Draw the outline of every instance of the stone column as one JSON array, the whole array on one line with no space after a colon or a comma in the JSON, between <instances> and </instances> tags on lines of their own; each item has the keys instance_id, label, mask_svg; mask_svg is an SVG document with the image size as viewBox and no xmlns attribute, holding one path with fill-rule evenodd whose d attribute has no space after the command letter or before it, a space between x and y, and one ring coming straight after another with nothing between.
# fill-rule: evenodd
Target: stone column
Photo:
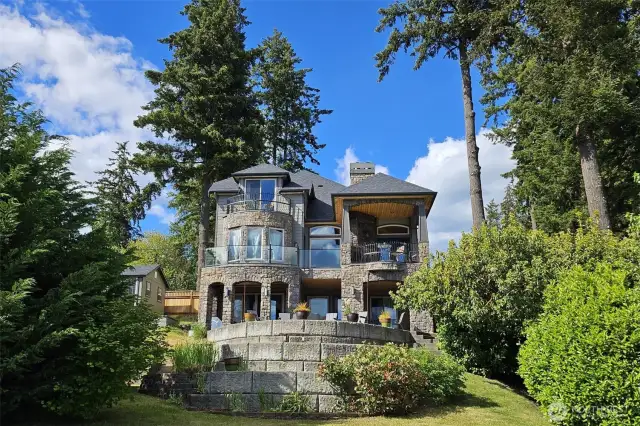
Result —
<instances>
[{"instance_id":1,"label":"stone column","mask_svg":"<svg viewBox=\"0 0 640 426\"><path fill-rule=\"evenodd\" d=\"M296 282L287 283L287 306L288 304L287 312L292 313L295 308L300 301L300 284L299 280Z\"/></svg>"},{"instance_id":2,"label":"stone column","mask_svg":"<svg viewBox=\"0 0 640 426\"><path fill-rule=\"evenodd\" d=\"M199 302L198 321L203 324L208 330L210 327L210 315L212 303L211 298L212 289L210 285L202 283L200 287L199 296Z\"/></svg>"},{"instance_id":3,"label":"stone column","mask_svg":"<svg viewBox=\"0 0 640 426\"><path fill-rule=\"evenodd\" d=\"M429 251L429 245L427 224L427 220L426 211L424 203L418 204L418 240L420 261L424 261L428 259Z\"/></svg>"},{"instance_id":4,"label":"stone column","mask_svg":"<svg viewBox=\"0 0 640 426\"><path fill-rule=\"evenodd\" d=\"M271 308L271 283L266 282L261 283L260 300L260 315L261 319L266 320L270 320Z\"/></svg>"},{"instance_id":5,"label":"stone column","mask_svg":"<svg viewBox=\"0 0 640 426\"><path fill-rule=\"evenodd\" d=\"M225 284L222 296L223 300L222 305L222 316L221 321L226 325L231 324L232 316L233 304L234 296L235 298L234 292L234 288L232 284ZM226 294L229 293L229 296Z\"/></svg>"}]
</instances>

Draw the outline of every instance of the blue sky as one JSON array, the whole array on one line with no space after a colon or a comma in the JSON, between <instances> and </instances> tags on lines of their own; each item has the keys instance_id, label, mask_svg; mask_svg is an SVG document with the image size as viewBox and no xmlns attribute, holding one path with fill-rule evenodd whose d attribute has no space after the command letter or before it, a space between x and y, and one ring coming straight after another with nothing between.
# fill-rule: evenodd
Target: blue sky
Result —
<instances>
[{"instance_id":1,"label":"blue sky","mask_svg":"<svg viewBox=\"0 0 640 426\"><path fill-rule=\"evenodd\" d=\"M385 46L387 35L374 32L378 19L377 10L389 2L365 1L277 1L253 0L242 3L252 24L247 29L247 46L254 47L277 28L289 39L305 67L313 68L308 84L320 89L322 107L335 110L316 129L320 141L328 145L316 156L322 164L314 169L324 176L338 180L344 179L344 164L356 159L376 162L380 171L440 191L429 223L431 238L437 248L445 248L447 240L470 228L470 211L463 140L464 130L459 67L455 61L439 58L426 63L419 71L414 71L410 55L400 54L389 76L379 84L373 55ZM115 141L126 138L134 142L145 137L145 133L131 127L131 121L152 94L152 88L141 78L144 67L161 68L170 51L156 40L188 25L180 14L184 1L74 1L70 2L30 3L18 6L10 2L0 2L0 41L0 63L0 67L20 60L25 68L24 79L19 89L22 95L43 108L58 131L71 136L72 146L79 152L74 166L81 177L100 169ZM482 90L476 82L474 90L486 203L492 198L500 199L506 182L498 176L512 167L507 148L491 146L480 129L484 119L478 100ZM143 228L166 232L171 218L166 196L157 201Z\"/></svg>"}]
</instances>

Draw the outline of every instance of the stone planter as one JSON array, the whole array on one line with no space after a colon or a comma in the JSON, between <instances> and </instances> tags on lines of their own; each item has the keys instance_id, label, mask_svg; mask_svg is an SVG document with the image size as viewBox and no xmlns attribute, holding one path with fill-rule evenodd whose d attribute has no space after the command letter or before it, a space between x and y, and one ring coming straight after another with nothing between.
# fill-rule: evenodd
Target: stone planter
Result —
<instances>
[{"instance_id":1,"label":"stone planter","mask_svg":"<svg viewBox=\"0 0 640 426\"><path fill-rule=\"evenodd\" d=\"M307 319L310 313L309 311L296 311L295 314L296 319L301 320Z\"/></svg>"},{"instance_id":2,"label":"stone planter","mask_svg":"<svg viewBox=\"0 0 640 426\"><path fill-rule=\"evenodd\" d=\"M347 315L347 320L350 322L357 322L359 317L357 313L350 313L348 314Z\"/></svg>"},{"instance_id":3,"label":"stone planter","mask_svg":"<svg viewBox=\"0 0 640 426\"><path fill-rule=\"evenodd\" d=\"M391 320L390 318L388 319L381 319L380 322L382 327L389 328L391 327Z\"/></svg>"}]
</instances>

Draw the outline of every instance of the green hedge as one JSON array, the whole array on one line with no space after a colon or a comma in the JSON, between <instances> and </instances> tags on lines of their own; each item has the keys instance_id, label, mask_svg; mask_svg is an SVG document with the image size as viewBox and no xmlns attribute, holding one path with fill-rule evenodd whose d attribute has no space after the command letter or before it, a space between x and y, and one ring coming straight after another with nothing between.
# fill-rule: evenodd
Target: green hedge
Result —
<instances>
[{"instance_id":1,"label":"green hedge","mask_svg":"<svg viewBox=\"0 0 640 426\"><path fill-rule=\"evenodd\" d=\"M582 267L576 267L560 279L558 283L550 285L545 292L544 312L538 320L526 329L526 342L519 353L520 371L528 390L553 420L560 424L571 425L637 425L640 418L640 288L630 288L626 273L603 264L598 266L594 272L585 271Z\"/></svg>"}]
</instances>

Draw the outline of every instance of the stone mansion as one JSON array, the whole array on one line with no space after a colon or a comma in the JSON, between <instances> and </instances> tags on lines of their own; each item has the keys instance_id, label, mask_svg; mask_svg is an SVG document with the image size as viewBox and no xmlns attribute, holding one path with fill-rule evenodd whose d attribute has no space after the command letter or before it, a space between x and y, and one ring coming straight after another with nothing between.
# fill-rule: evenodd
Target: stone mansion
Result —
<instances>
[{"instance_id":1,"label":"stone mansion","mask_svg":"<svg viewBox=\"0 0 640 426\"><path fill-rule=\"evenodd\" d=\"M336 314L338 319L343 319L345 306L349 306L353 312L367 312L367 323L378 324L378 314L385 310L391 313L393 324L406 329L428 333L433 332L433 323L427 312L400 312L395 309L389 294L427 258L429 252L427 218L437 192L376 172L372 163L352 163L350 167L350 186L345 186L308 171L290 172L270 164L263 164L233 173L232 177L214 183L209 190L215 205L215 222L214 243L207 249L205 266L201 273L199 320L210 327L212 318L217 317L225 324L242 322L244 312L251 311L264 320L281 318L280 314L292 312L298 303L307 301L311 309L310 319L324 319L329 314Z\"/></svg>"}]
</instances>

